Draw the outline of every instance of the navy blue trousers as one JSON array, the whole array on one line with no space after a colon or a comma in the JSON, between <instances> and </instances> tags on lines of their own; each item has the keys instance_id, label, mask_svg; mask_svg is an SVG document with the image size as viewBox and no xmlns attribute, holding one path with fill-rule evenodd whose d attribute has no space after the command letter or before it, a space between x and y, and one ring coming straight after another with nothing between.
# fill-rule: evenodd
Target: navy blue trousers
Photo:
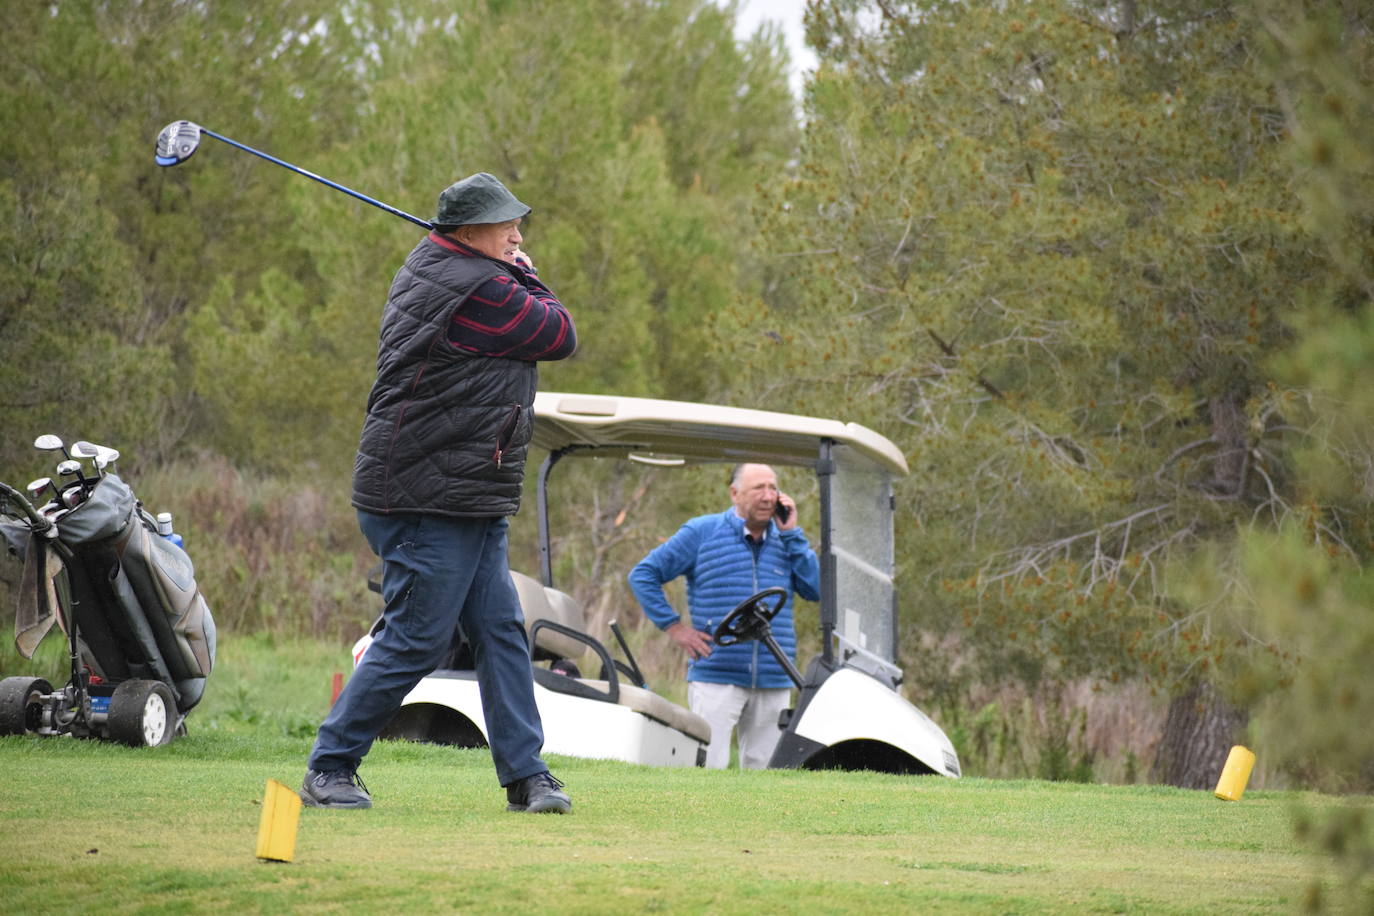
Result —
<instances>
[{"instance_id":1,"label":"navy blue trousers","mask_svg":"<svg viewBox=\"0 0 1374 916\"><path fill-rule=\"evenodd\" d=\"M444 660L459 625L472 648L490 745L498 779L503 786L549 769L539 756L543 741L542 723L535 702L527 636L517 594L508 572L507 518L462 519L410 514L384 516L358 511L362 532L383 563L384 628L368 649L321 727L309 760L309 768L320 771L355 769L412 688Z\"/></svg>"}]
</instances>

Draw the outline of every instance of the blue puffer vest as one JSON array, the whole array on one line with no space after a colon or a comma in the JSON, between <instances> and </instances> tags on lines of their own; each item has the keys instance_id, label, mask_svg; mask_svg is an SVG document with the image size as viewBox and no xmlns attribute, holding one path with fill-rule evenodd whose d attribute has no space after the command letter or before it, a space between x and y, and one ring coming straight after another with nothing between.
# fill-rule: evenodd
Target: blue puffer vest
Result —
<instances>
[{"instance_id":1,"label":"blue puffer vest","mask_svg":"<svg viewBox=\"0 0 1374 916\"><path fill-rule=\"evenodd\" d=\"M792 591L811 601L819 599L819 565L800 527L782 533L771 522L767 536L757 550L746 539L743 520L732 510L691 519L669 540L652 551L629 575L630 584L647 615L661 629L680 619L663 594L662 584L680 575L685 577L692 627L710 634L741 601L764 588L779 586L788 589L789 597L771 623L774 638L795 664L796 648ZM689 663L687 680L752 687L791 687L793 683L768 649L756 640L713 649L709 657Z\"/></svg>"}]
</instances>

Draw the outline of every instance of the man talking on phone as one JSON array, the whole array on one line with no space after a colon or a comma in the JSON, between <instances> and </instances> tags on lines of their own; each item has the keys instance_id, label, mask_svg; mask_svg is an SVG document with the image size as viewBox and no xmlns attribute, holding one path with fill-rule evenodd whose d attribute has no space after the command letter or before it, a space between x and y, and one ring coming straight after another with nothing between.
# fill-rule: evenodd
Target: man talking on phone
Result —
<instances>
[{"instance_id":1,"label":"man talking on phone","mask_svg":"<svg viewBox=\"0 0 1374 916\"><path fill-rule=\"evenodd\" d=\"M780 737L779 715L788 705L792 681L770 652L758 641L744 641L723 647L713 645L711 634L732 609L757 592L776 586L787 589L788 597L771 624L773 636L795 665L796 641L792 606L793 592L812 602L819 599L819 563L798 523L794 500L780 491L774 469L764 464L744 464L734 467L728 484L732 507L723 512L689 519L672 537L649 553L629 574L630 584L647 617L667 633L687 656L688 699L691 710L711 723L712 735L705 766L722 770L729 765L732 733L738 731L739 761L742 768L766 768ZM681 575L686 578L689 619L684 619L667 601L662 586Z\"/></svg>"}]
</instances>

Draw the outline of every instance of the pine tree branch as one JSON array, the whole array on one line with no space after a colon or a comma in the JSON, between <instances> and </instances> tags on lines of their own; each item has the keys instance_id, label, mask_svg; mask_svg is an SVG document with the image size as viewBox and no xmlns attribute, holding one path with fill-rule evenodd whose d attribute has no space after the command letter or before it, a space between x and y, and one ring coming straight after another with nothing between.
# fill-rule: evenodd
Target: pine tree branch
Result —
<instances>
[{"instance_id":1,"label":"pine tree branch","mask_svg":"<svg viewBox=\"0 0 1374 916\"><path fill-rule=\"evenodd\" d=\"M1003 392L985 378L979 371L975 376L977 383L991 395L1002 401L1006 401L1007 397ZM960 359L953 347L945 341L931 328L926 328L928 334L941 350L949 357L955 359Z\"/></svg>"}]
</instances>

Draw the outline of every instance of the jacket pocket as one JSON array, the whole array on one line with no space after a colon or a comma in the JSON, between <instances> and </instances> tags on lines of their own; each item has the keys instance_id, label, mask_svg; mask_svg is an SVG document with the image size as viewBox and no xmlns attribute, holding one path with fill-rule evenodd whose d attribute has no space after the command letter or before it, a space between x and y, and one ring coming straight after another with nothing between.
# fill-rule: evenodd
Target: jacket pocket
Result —
<instances>
[{"instance_id":1,"label":"jacket pocket","mask_svg":"<svg viewBox=\"0 0 1374 916\"><path fill-rule=\"evenodd\" d=\"M498 433L493 453L492 460L499 469L502 464L503 456L518 428L523 408L520 404L513 404L509 408Z\"/></svg>"}]
</instances>

